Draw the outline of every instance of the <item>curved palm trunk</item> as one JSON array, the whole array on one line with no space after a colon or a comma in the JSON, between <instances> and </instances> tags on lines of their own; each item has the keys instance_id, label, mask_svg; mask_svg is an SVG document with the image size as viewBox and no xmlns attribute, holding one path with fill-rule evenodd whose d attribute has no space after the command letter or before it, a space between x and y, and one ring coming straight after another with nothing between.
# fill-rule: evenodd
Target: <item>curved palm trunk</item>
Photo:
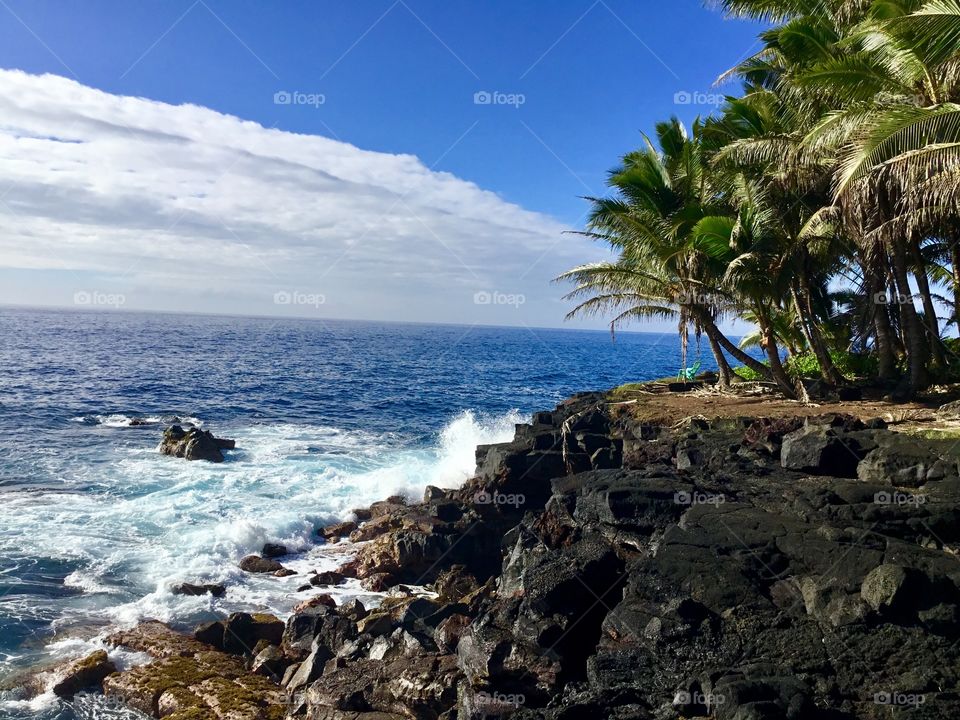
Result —
<instances>
[{"instance_id":1,"label":"curved palm trunk","mask_svg":"<svg viewBox=\"0 0 960 720\"><path fill-rule=\"evenodd\" d=\"M796 392L794 387L787 375L781 361L775 335L771 324L765 313L761 311L756 313L761 331L761 344L767 356L770 369L773 378L784 394L791 398L796 398Z\"/></svg>"},{"instance_id":2,"label":"curved palm trunk","mask_svg":"<svg viewBox=\"0 0 960 720\"><path fill-rule=\"evenodd\" d=\"M802 301L796 287L791 283L791 294L797 313L798 321L806 339L818 362L822 380L831 385L845 384L846 380L835 367L814 319L811 310L812 306L810 302L808 291L804 291L804 297ZM802 291L805 286L809 288L805 273L801 273L800 286Z\"/></svg>"},{"instance_id":3,"label":"curved palm trunk","mask_svg":"<svg viewBox=\"0 0 960 720\"><path fill-rule=\"evenodd\" d=\"M768 379L772 380L771 368L747 354L730 341L718 328L709 313L701 308L693 309L709 340L712 348L715 342L719 348L728 352L736 359L752 370L762 375Z\"/></svg>"},{"instance_id":4,"label":"curved palm trunk","mask_svg":"<svg viewBox=\"0 0 960 720\"><path fill-rule=\"evenodd\" d=\"M906 254L902 243L893 243L892 256L893 273L900 301L898 305L901 315L901 321L908 366L908 380L910 393L915 393L927 387L929 383L927 363L929 359L929 349L924 328L912 302L907 269Z\"/></svg>"},{"instance_id":5,"label":"curved palm trunk","mask_svg":"<svg viewBox=\"0 0 960 720\"><path fill-rule=\"evenodd\" d=\"M707 331L708 341L715 359L718 367L719 385L724 388L730 387L734 373L724 354L720 343Z\"/></svg>"},{"instance_id":6,"label":"curved palm trunk","mask_svg":"<svg viewBox=\"0 0 960 720\"><path fill-rule=\"evenodd\" d=\"M923 321L927 331L933 365L941 369L947 365L940 336L939 325L931 294L928 276L926 270L926 264L921 252L918 239L914 238L910 243L910 251L915 267L914 272L922 302L924 313Z\"/></svg>"}]
</instances>

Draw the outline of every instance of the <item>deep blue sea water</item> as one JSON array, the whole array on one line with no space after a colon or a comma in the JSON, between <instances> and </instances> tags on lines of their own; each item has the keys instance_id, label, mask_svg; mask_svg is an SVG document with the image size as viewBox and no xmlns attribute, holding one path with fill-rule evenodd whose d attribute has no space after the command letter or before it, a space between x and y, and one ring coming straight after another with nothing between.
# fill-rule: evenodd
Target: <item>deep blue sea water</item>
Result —
<instances>
[{"instance_id":1,"label":"deep blue sea water","mask_svg":"<svg viewBox=\"0 0 960 720\"><path fill-rule=\"evenodd\" d=\"M302 579L265 579L240 573L235 562L270 541L282 541L299 552L284 563L300 571L337 564L337 553L310 542L315 526L347 515L350 509L397 492L419 495L426 484L455 486L472 472L475 444L511 439L514 424L575 392L675 374L681 361L676 334L621 333L613 343L607 332L399 324L0 308L0 688L26 667L88 652L107 628L153 617L183 626L242 607L288 613ZM164 426L175 420L200 424L219 436L237 438L237 448L221 466L163 457L156 450ZM0 718L130 717L88 697L68 706L46 697L26 704L15 690L0 694ZM230 588L225 599L183 598L169 592L174 582L224 581ZM712 368L711 356L704 346L703 367ZM130 427L132 418L148 419L149 425ZM350 584L339 592L364 595Z\"/></svg>"}]
</instances>

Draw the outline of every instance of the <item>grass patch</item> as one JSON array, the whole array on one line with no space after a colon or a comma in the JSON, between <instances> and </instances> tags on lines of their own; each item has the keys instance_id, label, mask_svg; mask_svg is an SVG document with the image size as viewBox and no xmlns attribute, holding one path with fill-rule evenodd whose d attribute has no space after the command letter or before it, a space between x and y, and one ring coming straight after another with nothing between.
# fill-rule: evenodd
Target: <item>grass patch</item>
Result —
<instances>
[{"instance_id":1,"label":"grass patch","mask_svg":"<svg viewBox=\"0 0 960 720\"><path fill-rule=\"evenodd\" d=\"M910 428L898 429L898 432L904 434L922 438L928 440L938 441L939 440L960 440L960 427L956 428Z\"/></svg>"}]
</instances>

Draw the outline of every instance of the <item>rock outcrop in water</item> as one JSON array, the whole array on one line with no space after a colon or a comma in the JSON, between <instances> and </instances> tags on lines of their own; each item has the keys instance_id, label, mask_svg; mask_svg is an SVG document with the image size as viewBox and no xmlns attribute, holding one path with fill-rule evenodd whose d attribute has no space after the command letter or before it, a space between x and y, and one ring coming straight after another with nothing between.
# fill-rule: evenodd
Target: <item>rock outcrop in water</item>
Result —
<instances>
[{"instance_id":1,"label":"rock outcrop in water","mask_svg":"<svg viewBox=\"0 0 960 720\"><path fill-rule=\"evenodd\" d=\"M310 720L515 717L520 719L633 718L640 720L709 717L719 720L960 718L960 468L954 444L911 437L845 416L776 419L688 420L670 428L641 423L599 395L582 395L518 428L514 442L478 448L478 475L459 490L427 489L423 502L410 504L396 497L373 505L358 525L343 524L320 531L322 536L366 541L341 573L390 591L380 607L334 606L327 595L301 604L281 628L273 620L239 616L197 630L197 639L172 642L156 664L106 678L107 691L156 716L238 718L285 716ZM236 689L243 702L222 711L218 693ZM405 586L428 584L436 595L411 594ZM195 680L174 680L182 668Z\"/></svg>"},{"instance_id":2,"label":"rock outcrop in water","mask_svg":"<svg viewBox=\"0 0 960 720\"><path fill-rule=\"evenodd\" d=\"M160 446L160 453L189 460L204 460L216 463L224 462L223 449L235 449L235 440L215 438L212 433L195 427L185 430L180 425L174 425L165 430Z\"/></svg>"}]
</instances>

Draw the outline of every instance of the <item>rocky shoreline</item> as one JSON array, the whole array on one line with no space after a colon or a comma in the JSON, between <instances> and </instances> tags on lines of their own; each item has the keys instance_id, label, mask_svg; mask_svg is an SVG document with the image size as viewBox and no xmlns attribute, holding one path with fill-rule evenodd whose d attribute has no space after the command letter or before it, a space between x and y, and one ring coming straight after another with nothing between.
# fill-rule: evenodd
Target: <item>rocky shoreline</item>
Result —
<instances>
[{"instance_id":1,"label":"rocky shoreline","mask_svg":"<svg viewBox=\"0 0 960 720\"><path fill-rule=\"evenodd\" d=\"M150 654L154 662L117 672L104 653L51 673L65 696L89 685L149 716L174 720L228 719L389 720L402 718L649 719L712 717L718 720L960 718L960 455L955 440L933 440L892 431L884 422L834 414L807 417L688 419L670 425L639 419L628 403L612 403L604 393L579 394L518 427L513 442L477 448L477 474L457 491L428 487L421 503L394 497L357 511L355 520L319 530L326 541L349 537L358 548L350 563L300 589L318 588L285 622L268 615L237 613L185 636L156 621L110 636L106 644ZM347 577L359 579L365 588L386 593L379 607L336 603L321 591ZM275 549L244 561L250 569L278 573ZM214 592L220 589L190 586L184 592Z\"/></svg>"}]
</instances>

